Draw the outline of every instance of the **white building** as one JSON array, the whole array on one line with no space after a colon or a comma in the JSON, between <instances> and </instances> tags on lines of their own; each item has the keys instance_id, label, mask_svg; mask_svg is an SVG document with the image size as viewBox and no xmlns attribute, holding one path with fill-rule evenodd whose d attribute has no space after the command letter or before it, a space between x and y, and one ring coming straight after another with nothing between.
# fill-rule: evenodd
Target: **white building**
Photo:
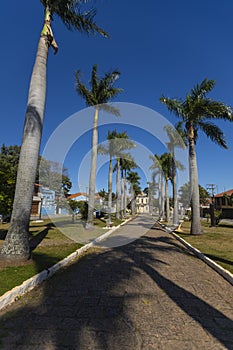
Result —
<instances>
[{"instance_id":1,"label":"white building","mask_svg":"<svg viewBox=\"0 0 233 350\"><path fill-rule=\"evenodd\" d=\"M136 199L137 213L149 213L149 199L148 195L142 192L142 193L137 196Z\"/></svg>"}]
</instances>

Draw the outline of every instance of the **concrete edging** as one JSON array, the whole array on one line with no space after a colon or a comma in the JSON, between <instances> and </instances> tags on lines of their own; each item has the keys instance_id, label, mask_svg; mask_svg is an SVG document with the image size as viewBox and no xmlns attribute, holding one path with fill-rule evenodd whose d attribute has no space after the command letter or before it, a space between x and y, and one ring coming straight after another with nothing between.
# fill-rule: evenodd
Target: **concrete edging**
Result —
<instances>
[{"instance_id":1,"label":"concrete edging","mask_svg":"<svg viewBox=\"0 0 233 350\"><path fill-rule=\"evenodd\" d=\"M118 226L114 227L89 243L78 249L62 260L58 262L58 263L47 269L42 271L36 275L30 278L25 281L20 285L13 288L12 290L8 291L1 296L0 297L0 311L15 301L19 300L24 294L28 292L47 279L53 276L58 270L67 265L89 249L95 246L95 244L101 241L109 236L113 232L123 225L124 225L133 219L129 218Z\"/></svg>"}]
</instances>

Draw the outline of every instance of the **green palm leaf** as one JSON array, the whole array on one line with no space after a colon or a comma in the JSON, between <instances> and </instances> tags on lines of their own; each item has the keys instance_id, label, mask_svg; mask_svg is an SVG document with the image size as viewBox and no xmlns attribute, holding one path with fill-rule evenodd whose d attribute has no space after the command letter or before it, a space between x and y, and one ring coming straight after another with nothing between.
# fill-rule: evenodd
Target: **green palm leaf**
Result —
<instances>
[{"instance_id":1,"label":"green palm leaf","mask_svg":"<svg viewBox=\"0 0 233 350\"><path fill-rule=\"evenodd\" d=\"M83 6L89 1L64 0L41 0L41 2L45 8L49 8L52 16L55 14L59 16L66 27L70 30L76 29L77 30L89 34L93 34L96 32L106 37L109 37L108 33L96 25L94 21L96 14L96 9L94 8L87 9L85 10Z\"/></svg>"},{"instance_id":2,"label":"green palm leaf","mask_svg":"<svg viewBox=\"0 0 233 350\"><path fill-rule=\"evenodd\" d=\"M199 122L199 125L202 130L206 135L209 138L215 143L222 147L227 149L228 148L226 144L225 137L222 131L219 127L212 123L208 122Z\"/></svg>"},{"instance_id":3,"label":"green palm leaf","mask_svg":"<svg viewBox=\"0 0 233 350\"><path fill-rule=\"evenodd\" d=\"M192 90L191 88L191 96L193 101L198 99L202 99L205 98L206 94L211 91L214 87L216 82L214 81L216 80L208 80L206 77L201 83L196 85Z\"/></svg>"}]
</instances>

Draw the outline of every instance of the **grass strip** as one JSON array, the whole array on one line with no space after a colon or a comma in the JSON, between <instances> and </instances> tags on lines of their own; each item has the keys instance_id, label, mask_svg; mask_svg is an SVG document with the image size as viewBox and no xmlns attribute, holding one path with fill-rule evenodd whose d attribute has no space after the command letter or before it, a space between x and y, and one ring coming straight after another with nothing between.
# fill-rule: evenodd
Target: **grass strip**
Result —
<instances>
[{"instance_id":1,"label":"grass strip","mask_svg":"<svg viewBox=\"0 0 233 350\"><path fill-rule=\"evenodd\" d=\"M209 223L202 221L203 233L202 235L189 235L190 223L185 221L182 225L182 232L175 232L184 239L194 247L201 251L205 255L221 266L225 269L232 273L233 273L233 226L219 223L219 226L214 227L210 227Z\"/></svg>"},{"instance_id":2,"label":"grass strip","mask_svg":"<svg viewBox=\"0 0 233 350\"><path fill-rule=\"evenodd\" d=\"M0 266L0 295L23 283L24 281L42 271L45 269L49 268L75 251L89 241L104 233L103 229L106 225L106 220L100 219L94 219L94 225L95 229L91 232L85 231L83 223L80 219L73 223L70 217L57 218L52 221L47 219L42 222L31 222L30 227L30 238L31 246L33 250L31 259L27 262L18 266ZM3 243L9 224L0 225L0 242ZM123 220L113 220L113 225L119 225ZM81 242L75 242L75 238L81 238ZM89 239L86 240L86 235L89 235Z\"/></svg>"}]
</instances>

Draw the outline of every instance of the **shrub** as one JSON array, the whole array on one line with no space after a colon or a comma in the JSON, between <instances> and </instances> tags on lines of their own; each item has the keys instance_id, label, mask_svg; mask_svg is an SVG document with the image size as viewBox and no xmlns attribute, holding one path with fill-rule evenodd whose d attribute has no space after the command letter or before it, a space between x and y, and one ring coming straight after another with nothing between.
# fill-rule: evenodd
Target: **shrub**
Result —
<instances>
[{"instance_id":1,"label":"shrub","mask_svg":"<svg viewBox=\"0 0 233 350\"><path fill-rule=\"evenodd\" d=\"M87 220L88 214L88 203L85 201L80 201L76 202L78 203L79 212L81 216L81 219L86 220Z\"/></svg>"}]
</instances>

